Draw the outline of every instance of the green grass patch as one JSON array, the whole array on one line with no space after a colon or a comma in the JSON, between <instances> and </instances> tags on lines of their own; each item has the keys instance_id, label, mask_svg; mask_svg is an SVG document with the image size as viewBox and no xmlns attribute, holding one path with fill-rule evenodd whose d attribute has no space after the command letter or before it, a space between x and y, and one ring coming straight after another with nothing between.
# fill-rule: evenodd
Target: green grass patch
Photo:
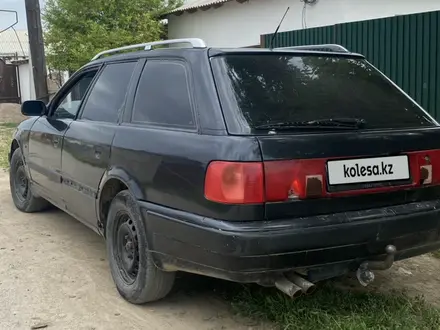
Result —
<instances>
[{"instance_id":1,"label":"green grass patch","mask_svg":"<svg viewBox=\"0 0 440 330\"><path fill-rule=\"evenodd\" d=\"M440 259L440 250L439 250L432 252L431 255L436 258Z\"/></svg>"},{"instance_id":2,"label":"green grass patch","mask_svg":"<svg viewBox=\"0 0 440 330\"><path fill-rule=\"evenodd\" d=\"M8 157L8 153L10 149L11 139L12 141L12 135L15 129L15 127L19 124L13 123L0 123L0 168L8 168L9 166Z\"/></svg>"},{"instance_id":3,"label":"green grass patch","mask_svg":"<svg viewBox=\"0 0 440 330\"><path fill-rule=\"evenodd\" d=\"M15 128L19 125L16 123L4 122L0 122L0 128Z\"/></svg>"},{"instance_id":4,"label":"green grass patch","mask_svg":"<svg viewBox=\"0 0 440 330\"><path fill-rule=\"evenodd\" d=\"M283 294L271 289L258 288L247 286L229 298L235 311L242 315L260 320L273 322L282 329L309 330L325 329L356 330L373 329L377 330L388 329L440 329L440 310L428 304L421 298L411 298L402 293L385 294L360 292L338 289L328 284L323 284L313 295L301 297L293 300Z\"/></svg>"}]
</instances>

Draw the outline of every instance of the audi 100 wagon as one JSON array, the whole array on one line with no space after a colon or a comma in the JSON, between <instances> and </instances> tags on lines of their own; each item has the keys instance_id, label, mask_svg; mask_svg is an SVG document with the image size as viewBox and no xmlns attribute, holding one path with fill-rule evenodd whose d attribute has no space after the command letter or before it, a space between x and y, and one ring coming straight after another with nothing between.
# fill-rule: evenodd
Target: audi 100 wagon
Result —
<instances>
[{"instance_id":1,"label":"audi 100 wagon","mask_svg":"<svg viewBox=\"0 0 440 330\"><path fill-rule=\"evenodd\" d=\"M169 294L178 270L239 282L274 286L292 297L312 291L316 282L354 271L361 284L366 285L374 279L374 271L391 267L394 261L419 255L440 248L440 126L433 118L362 56L337 45L321 45L274 49L209 49L201 39L179 39L129 46L100 53L71 77L50 102L28 101L22 105L22 113L30 117L19 125L13 137L10 150L10 186L15 207L24 212L41 211L53 204L105 237L111 273L118 291L129 302L139 304L159 300Z\"/></svg>"}]
</instances>

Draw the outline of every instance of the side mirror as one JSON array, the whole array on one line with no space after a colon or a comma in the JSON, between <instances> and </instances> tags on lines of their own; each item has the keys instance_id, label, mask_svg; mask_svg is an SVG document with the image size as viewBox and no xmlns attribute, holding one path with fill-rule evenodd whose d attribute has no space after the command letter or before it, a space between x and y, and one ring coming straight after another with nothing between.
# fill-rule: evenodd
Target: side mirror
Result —
<instances>
[{"instance_id":1,"label":"side mirror","mask_svg":"<svg viewBox=\"0 0 440 330\"><path fill-rule=\"evenodd\" d=\"M43 115L47 113L47 108L45 103L41 101L35 100L28 100L23 103L21 107L21 113L26 116L39 116Z\"/></svg>"}]
</instances>

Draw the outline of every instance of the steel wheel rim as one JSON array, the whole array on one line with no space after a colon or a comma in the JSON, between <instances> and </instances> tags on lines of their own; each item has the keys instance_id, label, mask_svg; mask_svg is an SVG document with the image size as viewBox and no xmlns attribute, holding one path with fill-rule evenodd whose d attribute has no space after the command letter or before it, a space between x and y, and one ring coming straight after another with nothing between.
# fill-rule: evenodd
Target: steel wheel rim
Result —
<instances>
[{"instance_id":1,"label":"steel wheel rim","mask_svg":"<svg viewBox=\"0 0 440 330\"><path fill-rule=\"evenodd\" d=\"M138 275L139 269L139 245L135 223L128 214L124 213L118 216L116 220L116 225L113 232L114 252L115 259L121 276L124 281L128 286L134 283Z\"/></svg>"},{"instance_id":2,"label":"steel wheel rim","mask_svg":"<svg viewBox=\"0 0 440 330\"><path fill-rule=\"evenodd\" d=\"M29 187L29 182L22 163L21 162L18 166L14 176L14 191L15 195L21 202L25 201L28 195Z\"/></svg>"}]
</instances>

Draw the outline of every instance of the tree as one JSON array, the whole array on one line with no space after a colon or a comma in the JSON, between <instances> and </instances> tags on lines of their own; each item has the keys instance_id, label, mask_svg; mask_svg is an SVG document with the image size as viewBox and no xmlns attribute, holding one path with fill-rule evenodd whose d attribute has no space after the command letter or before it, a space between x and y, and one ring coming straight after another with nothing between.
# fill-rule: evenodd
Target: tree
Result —
<instances>
[{"instance_id":1,"label":"tree","mask_svg":"<svg viewBox=\"0 0 440 330\"><path fill-rule=\"evenodd\" d=\"M45 41L47 48L47 61L49 66L54 69L60 70L75 71L88 62L94 55L103 50L134 44L163 39L165 29L160 17L167 12L180 5L180 0L93 0L89 1L69 0L48 0L43 16L45 23Z\"/></svg>"}]
</instances>

